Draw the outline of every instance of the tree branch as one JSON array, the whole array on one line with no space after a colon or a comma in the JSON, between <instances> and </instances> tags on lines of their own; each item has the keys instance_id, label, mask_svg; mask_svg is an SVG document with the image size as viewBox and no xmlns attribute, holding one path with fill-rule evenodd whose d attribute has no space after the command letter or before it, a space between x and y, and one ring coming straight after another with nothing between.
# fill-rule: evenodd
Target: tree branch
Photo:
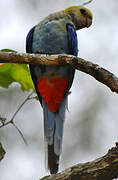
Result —
<instances>
[{"instance_id":1,"label":"tree branch","mask_svg":"<svg viewBox=\"0 0 118 180\"><path fill-rule=\"evenodd\" d=\"M101 67L100 66L89 61L83 60L85 59L80 58L70 55L61 54L57 55L46 55L34 54L16 53L12 52L8 53L4 52L0 52L0 63L13 63L26 64L30 64L49 65L51 66L56 65L65 65L69 64L74 68L81 71L86 73L94 77L95 79L104 84L110 88L112 92L114 92L118 93L118 79L115 75Z\"/></svg>"},{"instance_id":2,"label":"tree branch","mask_svg":"<svg viewBox=\"0 0 118 180\"><path fill-rule=\"evenodd\" d=\"M118 177L118 143L116 143L116 147L114 147L108 151L108 153L104 156L100 158L93 161L82 164L79 164L69 168L62 172L55 175L45 177L39 180L111 180Z\"/></svg>"}]
</instances>

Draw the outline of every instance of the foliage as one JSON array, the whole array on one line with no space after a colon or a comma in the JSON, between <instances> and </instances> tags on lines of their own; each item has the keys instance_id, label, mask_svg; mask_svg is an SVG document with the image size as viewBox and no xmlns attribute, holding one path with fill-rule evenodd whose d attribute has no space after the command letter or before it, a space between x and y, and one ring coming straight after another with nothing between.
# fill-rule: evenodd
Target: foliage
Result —
<instances>
[{"instance_id":1,"label":"foliage","mask_svg":"<svg viewBox=\"0 0 118 180\"><path fill-rule=\"evenodd\" d=\"M24 91L25 89L25 91L29 91L30 89L34 89L34 86L30 76L30 74L28 66L25 64L20 64L10 63L6 63L4 64L0 64L0 86L4 88L8 88L13 82L17 82L21 85L21 89ZM14 50L8 49L4 49L0 51L4 52L15 52Z\"/></svg>"}]
</instances>

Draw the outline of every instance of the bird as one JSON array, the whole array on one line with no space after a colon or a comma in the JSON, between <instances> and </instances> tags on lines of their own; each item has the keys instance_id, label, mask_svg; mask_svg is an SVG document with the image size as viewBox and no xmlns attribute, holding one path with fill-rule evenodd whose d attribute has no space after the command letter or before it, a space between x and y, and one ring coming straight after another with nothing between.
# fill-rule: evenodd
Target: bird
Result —
<instances>
[{"instance_id":1,"label":"bird","mask_svg":"<svg viewBox=\"0 0 118 180\"><path fill-rule=\"evenodd\" d=\"M44 138L46 143L47 163L47 167L51 174L56 174L59 169L59 163L60 157L62 150L62 144L64 124L65 114L67 107L69 91L72 85L74 77L75 71L70 65L60 65L62 66L55 65L51 66L47 65L33 65L29 65L31 75L35 88L38 98L43 109L44 121ZM78 56L78 40L76 31L84 28L88 28L92 23L92 15L91 11L87 8L83 6L71 6L63 10L51 14L46 17L36 25L32 27L27 35L26 40L26 52L36 54L50 54L48 55L57 54L67 54L71 55Z\"/></svg>"}]
</instances>

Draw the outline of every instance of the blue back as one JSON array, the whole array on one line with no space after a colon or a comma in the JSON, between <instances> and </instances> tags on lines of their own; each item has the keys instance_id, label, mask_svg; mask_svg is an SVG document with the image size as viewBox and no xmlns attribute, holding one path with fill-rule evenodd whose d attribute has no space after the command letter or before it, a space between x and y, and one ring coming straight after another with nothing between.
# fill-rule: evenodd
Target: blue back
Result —
<instances>
[{"instance_id":1,"label":"blue back","mask_svg":"<svg viewBox=\"0 0 118 180\"><path fill-rule=\"evenodd\" d=\"M78 45L77 36L75 28L71 25L69 24L65 25L65 29L64 27L62 32L62 28L60 26L60 30L57 24L56 26L58 27L54 28L51 23L50 23L43 27L38 26L34 26L29 32L26 39L26 49L27 53L36 53L52 54L65 53L77 56L78 52ZM49 36L48 34L52 34L52 37L51 35ZM56 29L58 29L58 30L56 33Z\"/></svg>"},{"instance_id":2,"label":"blue back","mask_svg":"<svg viewBox=\"0 0 118 180\"><path fill-rule=\"evenodd\" d=\"M41 24L40 26L40 23L36 26L31 29L28 34L26 40L26 51L29 53L51 54L68 54L77 56L78 52L78 44L76 31L74 27L70 24L66 24L64 20L63 19L59 22L60 21L52 21L46 24ZM45 72L50 69L58 69L58 66L54 67L45 67L41 66L43 68L39 69L40 66L36 66L34 67L36 68L32 68L32 65L30 65L30 69L33 81L36 87L37 81L40 79L44 72ZM74 76L75 70L71 68L68 66L65 72L65 67L63 72L66 73L69 79L69 83L67 89L69 90L72 84ZM38 93L40 101L41 103L41 98L39 93ZM62 69L61 72L62 73L63 73Z\"/></svg>"}]
</instances>

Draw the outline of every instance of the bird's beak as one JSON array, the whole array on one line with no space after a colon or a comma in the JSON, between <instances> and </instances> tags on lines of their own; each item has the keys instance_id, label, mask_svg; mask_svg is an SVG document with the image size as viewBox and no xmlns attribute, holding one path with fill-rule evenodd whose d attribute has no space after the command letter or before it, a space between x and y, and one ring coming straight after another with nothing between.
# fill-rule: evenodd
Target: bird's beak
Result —
<instances>
[{"instance_id":1,"label":"bird's beak","mask_svg":"<svg viewBox=\"0 0 118 180\"><path fill-rule=\"evenodd\" d=\"M91 26L92 22L92 18L88 17L86 20L86 27L89 28L87 27Z\"/></svg>"}]
</instances>

